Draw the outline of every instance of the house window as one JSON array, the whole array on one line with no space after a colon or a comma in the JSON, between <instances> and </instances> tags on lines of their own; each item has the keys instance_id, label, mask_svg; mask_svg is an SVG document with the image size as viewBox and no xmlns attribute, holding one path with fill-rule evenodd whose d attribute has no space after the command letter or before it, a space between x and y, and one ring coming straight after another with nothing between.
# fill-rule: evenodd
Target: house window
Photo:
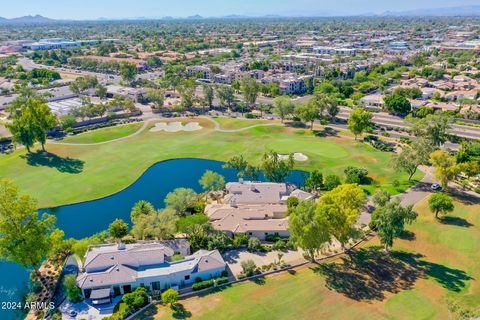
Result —
<instances>
[{"instance_id":1,"label":"house window","mask_svg":"<svg viewBox=\"0 0 480 320\"><path fill-rule=\"evenodd\" d=\"M154 282L151 283L152 289L153 290L160 290L161 286L160 288L160 282L158 281Z\"/></svg>"},{"instance_id":2,"label":"house window","mask_svg":"<svg viewBox=\"0 0 480 320\"><path fill-rule=\"evenodd\" d=\"M190 275L185 275L185 280L190 280Z\"/></svg>"}]
</instances>

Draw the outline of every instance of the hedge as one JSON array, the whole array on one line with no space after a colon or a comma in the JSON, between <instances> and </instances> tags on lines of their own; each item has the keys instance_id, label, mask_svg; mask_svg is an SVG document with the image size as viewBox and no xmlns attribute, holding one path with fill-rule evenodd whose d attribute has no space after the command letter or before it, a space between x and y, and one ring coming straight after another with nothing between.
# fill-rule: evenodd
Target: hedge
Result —
<instances>
[{"instance_id":1,"label":"hedge","mask_svg":"<svg viewBox=\"0 0 480 320\"><path fill-rule=\"evenodd\" d=\"M229 281L228 277L221 277L216 279L216 284L218 285L226 283Z\"/></svg>"},{"instance_id":2,"label":"hedge","mask_svg":"<svg viewBox=\"0 0 480 320\"><path fill-rule=\"evenodd\" d=\"M215 280L211 279L209 280L208 280L196 283L193 284L192 287L193 290L196 291L211 287L214 285L214 281Z\"/></svg>"}]
</instances>

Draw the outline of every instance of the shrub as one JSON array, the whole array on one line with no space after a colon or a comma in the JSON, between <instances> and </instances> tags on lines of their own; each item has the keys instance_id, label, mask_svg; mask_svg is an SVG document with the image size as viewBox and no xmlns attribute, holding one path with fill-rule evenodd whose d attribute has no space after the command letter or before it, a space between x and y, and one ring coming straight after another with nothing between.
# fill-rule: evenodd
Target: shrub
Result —
<instances>
[{"instance_id":1,"label":"shrub","mask_svg":"<svg viewBox=\"0 0 480 320\"><path fill-rule=\"evenodd\" d=\"M178 301L179 293L179 292L175 290L170 288L161 294L162 303L164 304L168 304L171 306L172 306Z\"/></svg>"},{"instance_id":2,"label":"shrub","mask_svg":"<svg viewBox=\"0 0 480 320\"><path fill-rule=\"evenodd\" d=\"M211 287L214 285L214 280L212 279L208 280L207 280L195 283L192 285L192 289L195 291L196 291Z\"/></svg>"},{"instance_id":3,"label":"shrub","mask_svg":"<svg viewBox=\"0 0 480 320\"><path fill-rule=\"evenodd\" d=\"M280 240L276 242L275 242L272 247L273 250L277 250L282 251L287 249L287 241L285 240Z\"/></svg>"},{"instance_id":4,"label":"shrub","mask_svg":"<svg viewBox=\"0 0 480 320\"><path fill-rule=\"evenodd\" d=\"M184 258L184 256L180 254L176 254L171 257L171 261L176 261L183 260Z\"/></svg>"},{"instance_id":5,"label":"shrub","mask_svg":"<svg viewBox=\"0 0 480 320\"><path fill-rule=\"evenodd\" d=\"M252 260L246 260L241 262L242 270L243 268L243 273L247 276L251 276L255 273L256 267L256 265L254 261Z\"/></svg>"},{"instance_id":6,"label":"shrub","mask_svg":"<svg viewBox=\"0 0 480 320\"><path fill-rule=\"evenodd\" d=\"M40 281L34 280L30 282L30 290L35 293L37 294L42 291L43 287L42 283Z\"/></svg>"},{"instance_id":7,"label":"shrub","mask_svg":"<svg viewBox=\"0 0 480 320\"><path fill-rule=\"evenodd\" d=\"M270 234L266 236L266 241L272 242L276 242L282 240L283 240L285 239L278 235L276 235Z\"/></svg>"},{"instance_id":8,"label":"shrub","mask_svg":"<svg viewBox=\"0 0 480 320\"><path fill-rule=\"evenodd\" d=\"M287 206L289 210L292 209L294 209L299 203L299 199L297 197L291 196L287 199Z\"/></svg>"},{"instance_id":9,"label":"shrub","mask_svg":"<svg viewBox=\"0 0 480 320\"><path fill-rule=\"evenodd\" d=\"M261 249L261 243L259 239L255 237L251 237L248 241L248 250L253 251L257 251Z\"/></svg>"},{"instance_id":10,"label":"shrub","mask_svg":"<svg viewBox=\"0 0 480 320\"><path fill-rule=\"evenodd\" d=\"M408 144L408 145L412 143L412 140L409 138L405 137L401 137L399 140L401 143Z\"/></svg>"},{"instance_id":11,"label":"shrub","mask_svg":"<svg viewBox=\"0 0 480 320\"><path fill-rule=\"evenodd\" d=\"M244 245L248 245L249 239L249 237L245 234L236 234L233 240L233 245L237 248L238 248Z\"/></svg>"},{"instance_id":12,"label":"shrub","mask_svg":"<svg viewBox=\"0 0 480 320\"><path fill-rule=\"evenodd\" d=\"M128 310L133 311L140 309L148 303L149 299L146 289L147 288L141 287L137 287L133 292L125 294L122 298L122 300L127 306Z\"/></svg>"},{"instance_id":13,"label":"shrub","mask_svg":"<svg viewBox=\"0 0 480 320\"><path fill-rule=\"evenodd\" d=\"M229 281L228 277L219 277L221 278L217 278L215 281L217 285L222 285L220 284L228 283Z\"/></svg>"},{"instance_id":14,"label":"shrub","mask_svg":"<svg viewBox=\"0 0 480 320\"><path fill-rule=\"evenodd\" d=\"M64 279L63 283L67 292L67 299L72 302L74 303L79 302L83 300L83 298L81 294L81 289L77 287L76 283L76 279L75 275L66 275Z\"/></svg>"},{"instance_id":15,"label":"shrub","mask_svg":"<svg viewBox=\"0 0 480 320\"><path fill-rule=\"evenodd\" d=\"M223 270L221 274L221 277L228 277L228 271L227 270Z\"/></svg>"}]
</instances>

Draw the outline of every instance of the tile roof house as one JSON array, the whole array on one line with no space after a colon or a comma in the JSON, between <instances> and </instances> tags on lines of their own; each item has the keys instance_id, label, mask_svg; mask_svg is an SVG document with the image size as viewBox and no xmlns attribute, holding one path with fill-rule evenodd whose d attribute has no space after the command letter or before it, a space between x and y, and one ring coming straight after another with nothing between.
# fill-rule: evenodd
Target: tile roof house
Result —
<instances>
[{"instance_id":1,"label":"tile roof house","mask_svg":"<svg viewBox=\"0 0 480 320\"><path fill-rule=\"evenodd\" d=\"M288 219L286 218L287 206L284 204L248 204L231 206L227 204L220 205L207 205L205 211L211 222L214 229L225 232L231 236L235 234L243 234L263 240L269 235L278 235L287 238L290 234L288 230Z\"/></svg>"},{"instance_id":2,"label":"tile roof house","mask_svg":"<svg viewBox=\"0 0 480 320\"><path fill-rule=\"evenodd\" d=\"M287 195L290 193L287 188L287 184L283 183L259 182L242 181L238 182L230 182L226 184L226 189L228 193L224 198L224 202L232 205L239 204L275 204L282 203L282 197Z\"/></svg>"},{"instance_id":3,"label":"tile roof house","mask_svg":"<svg viewBox=\"0 0 480 320\"><path fill-rule=\"evenodd\" d=\"M188 285L194 282L196 278L208 279L220 276L227 266L218 250L209 251L201 250L176 261L172 261L171 257L177 253L189 254L189 243L185 240L171 240L173 241L136 243L134 244L104 245L91 247L85 256L84 271L77 276L77 284L81 289L85 298L91 299L94 304L108 303L111 296L128 293L137 287L142 286L150 290L162 290L174 286Z\"/></svg>"},{"instance_id":4,"label":"tile roof house","mask_svg":"<svg viewBox=\"0 0 480 320\"><path fill-rule=\"evenodd\" d=\"M212 223L214 229L225 232L232 236L238 233L246 234L263 240L269 235L278 235L287 238L290 234L288 228L288 220L286 217L287 207L286 203L288 198L292 196L302 200L309 200L313 198L312 194L295 188L295 186L283 183L259 182L240 181L226 184L226 189L228 193L224 198L224 204L213 204L207 205L205 212Z\"/></svg>"}]
</instances>

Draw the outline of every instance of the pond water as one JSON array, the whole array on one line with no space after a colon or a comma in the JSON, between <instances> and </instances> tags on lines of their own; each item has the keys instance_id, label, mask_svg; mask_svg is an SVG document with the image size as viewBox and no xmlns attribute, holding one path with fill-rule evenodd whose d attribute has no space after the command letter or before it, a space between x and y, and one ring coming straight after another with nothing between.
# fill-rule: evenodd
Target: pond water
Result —
<instances>
[{"instance_id":1,"label":"pond water","mask_svg":"<svg viewBox=\"0 0 480 320\"><path fill-rule=\"evenodd\" d=\"M202 191L198 181L206 170L211 170L222 174L226 181L237 181L236 171L222 168L223 163L217 161L197 159L178 159L158 163L149 168L138 180L126 189L108 197L92 201L43 210L40 211L57 215L57 227L65 231L65 237L83 238L107 229L109 224L115 219L120 218L130 223L130 210L135 203L140 200L146 200L150 202L157 208L164 207L164 199L167 194L176 188L182 187L191 188L198 192ZM14 302L20 302L22 296L27 289L28 271L15 264L11 263L0 263L0 304L7 301ZM303 184L305 172L299 171L292 171L287 181L299 185ZM19 319L19 315L13 311L1 308L0 313L0 319ZM265 180L262 175L261 180Z\"/></svg>"}]
</instances>

